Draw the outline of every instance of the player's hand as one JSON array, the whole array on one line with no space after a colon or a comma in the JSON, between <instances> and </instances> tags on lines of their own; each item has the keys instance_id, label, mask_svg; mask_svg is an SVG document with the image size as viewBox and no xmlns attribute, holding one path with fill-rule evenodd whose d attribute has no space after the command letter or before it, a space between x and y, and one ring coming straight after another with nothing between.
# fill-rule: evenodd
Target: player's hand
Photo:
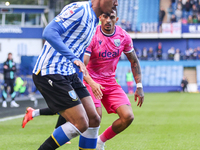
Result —
<instances>
[{"instance_id":1,"label":"player's hand","mask_svg":"<svg viewBox=\"0 0 200 150\"><path fill-rule=\"evenodd\" d=\"M8 66L4 65L3 69L4 67L4 69L8 69Z\"/></svg>"},{"instance_id":2,"label":"player's hand","mask_svg":"<svg viewBox=\"0 0 200 150\"><path fill-rule=\"evenodd\" d=\"M135 102L136 102L138 98L138 101L137 106L141 107L143 103L144 99L144 95L143 88L137 88L135 92Z\"/></svg>"},{"instance_id":3,"label":"player's hand","mask_svg":"<svg viewBox=\"0 0 200 150\"><path fill-rule=\"evenodd\" d=\"M92 89L94 95L96 99L102 99L103 95L102 91L100 90L105 89L103 86L95 82L94 81L91 85L90 83L90 86Z\"/></svg>"},{"instance_id":4,"label":"player's hand","mask_svg":"<svg viewBox=\"0 0 200 150\"><path fill-rule=\"evenodd\" d=\"M79 72L82 72L84 77L85 76L87 75L87 71L86 67L83 62L82 62L79 60L75 60L74 63L76 65L79 67Z\"/></svg>"}]
</instances>

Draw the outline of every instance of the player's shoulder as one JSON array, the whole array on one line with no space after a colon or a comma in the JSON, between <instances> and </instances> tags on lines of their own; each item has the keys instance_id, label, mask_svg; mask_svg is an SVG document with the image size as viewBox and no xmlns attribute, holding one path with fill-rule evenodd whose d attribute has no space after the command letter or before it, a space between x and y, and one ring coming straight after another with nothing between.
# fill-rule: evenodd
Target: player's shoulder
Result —
<instances>
[{"instance_id":1,"label":"player's shoulder","mask_svg":"<svg viewBox=\"0 0 200 150\"><path fill-rule=\"evenodd\" d=\"M62 9L61 14L71 14L72 15L76 10L80 10L80 8L83 9L89 8L87 7L89 4L89 2L73 2L75 3L71 3L67 5Z\"/></svg>"},{"instance_id":2,"label":"player's shoulder","mask_svg":"<svg viewBox=\"0 0 200 150\"><path fill-rule=\"evenodd\" d=\"M127 34L127 32L119 26L117 25L115 25L115 27L117 31L117 32Z\"/></svg>"},{"instance_id":3,"label":"player's shoulder","mask_svg":"<svg viewBox=\"0 0 200 150\"><path fill-rule=\"evenodd\" d=\"M114 26L116 27L116 35L120 36L123 40L124 39L131 38L129 34L123 29L119 26L118 25Z\"/></svg>"}]
</instances>

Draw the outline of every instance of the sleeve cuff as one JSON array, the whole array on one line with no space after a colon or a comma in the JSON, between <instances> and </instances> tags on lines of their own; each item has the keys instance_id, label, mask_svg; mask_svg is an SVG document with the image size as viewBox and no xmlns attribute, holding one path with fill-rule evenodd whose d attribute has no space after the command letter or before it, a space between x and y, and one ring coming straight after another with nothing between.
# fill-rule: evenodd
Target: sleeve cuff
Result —
<instances>
[{"instance_id":1,"label":"sleeve cuff","mask_svg":"<svg viewBox=\"0 0 200 150\"><path fill-rule=\"evenodd\" d=\"M75 63L73 62L76 60L78 60L82 62L81 60L77 58L73 58L72 60L71 58L71 62Z\"/></svg>"}]
</instances>

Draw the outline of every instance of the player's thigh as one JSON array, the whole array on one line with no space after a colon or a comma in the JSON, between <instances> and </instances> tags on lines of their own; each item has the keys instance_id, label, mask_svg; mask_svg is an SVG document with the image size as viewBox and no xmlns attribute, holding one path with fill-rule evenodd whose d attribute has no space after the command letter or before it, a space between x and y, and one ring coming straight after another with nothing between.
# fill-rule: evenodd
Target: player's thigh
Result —
<instances>
[{"instance_id":1,"label":"player's thigh","mask_svg":"<svg viewBox=\"0 0 200 150\"><path fill-rule=\"evenodd\" d=\"M81 124L87 124L88 122L88 118L85 110L82 104L78 104L80 105L77 105L73 107L67 109L59 112L62 116L63 117L68 121L76 126L79 126Z\"/></svg>"},{"instance_id":2,"label":"player's thigh","mask_svg":"<svg viewBox=\"0 0 200 150\"><path fill-rule=\"evenodd\" d=\"M85 86L79 78L78 78L74 80L72 84L72 86L76 92L82 103L89 118L90 119L97 116L99 114L97 114L95 106L91 96L90 95L90 94Z\"/></svg>"},{"instance_id":3,"label":"player's thigh","mask_svg":"<svg viewBox=\"0 0 200 150\"><path fill-rule=\"evenodd\" d=\"M92 96L87 96L89 97L85 97L81 99L81 101L84 107L86 112L89 119L89 127L98 127L100 123L100 117L96 110L95 106L91 97Z\"/></svg>"},{"instance_id":4,"label":"player's thigh","mask_svg":"<svg viewBox=\"0 0 200 150\"><path fill-rule=\"evenodd\" d=\"M91 97L92 96L89 96L82 98L81 101L85 109L86 113L87 113L89 118L90 118L95 115L97 115L97 112L95 106Z\"/></svg>"}]
</instances>

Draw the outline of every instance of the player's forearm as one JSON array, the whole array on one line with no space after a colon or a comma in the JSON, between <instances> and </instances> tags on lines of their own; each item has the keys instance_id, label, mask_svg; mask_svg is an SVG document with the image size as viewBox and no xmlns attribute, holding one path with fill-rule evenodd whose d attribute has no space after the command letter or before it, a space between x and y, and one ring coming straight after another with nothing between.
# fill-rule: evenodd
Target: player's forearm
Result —
<instances>
[{"instance_id":1,"label":"player's forearm","mask_svg":"<svg viewBox=\"0 0 200 150\"><path fill-rule=\"evenodd\" d=\"M89 84L90 85L91 85L95 82L91 77L87 71L87 75L85 76L84 77L85 82Z\"/></svg>"},{"instance_id":2,"label":"player's forearm","mask_svg":"<svg viewBox=\"0 0 200 150\"><path fill-rule=\"evenodd\" d=\"M140 66L139 61L135 53L135 51L134 51L130 53L126 53L126 55L131 64L131 69L136 83L142 83L141 67Z\"/></svg>"},{"instance_id":3,"label":"player's forearm","mask_svg":"<svg viewBox=\"0 0 200 150\"><path fill-rule=\"evenodd\" d=\"M135 62L131 64L131 67L134 78L136 83L142 83L141 70L140 66L139 61L135 61Z\"/></svg>"}]
</instances>

